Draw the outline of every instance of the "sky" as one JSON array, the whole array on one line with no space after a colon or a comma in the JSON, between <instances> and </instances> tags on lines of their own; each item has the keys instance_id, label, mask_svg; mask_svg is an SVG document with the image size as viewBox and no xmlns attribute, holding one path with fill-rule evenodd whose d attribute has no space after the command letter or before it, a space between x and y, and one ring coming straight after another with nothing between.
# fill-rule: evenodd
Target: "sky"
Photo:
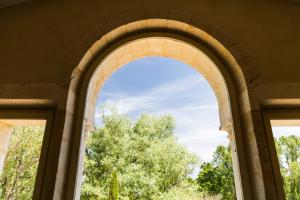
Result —
<instances>
[{"instance_id":1,"label":"sky","mask_svg":"<svg viewBox=\"0 0 300 200\"><path fill-rule=\"evenodd\" d=\"M214 92L202 75L190 66L170 58L154 57L147 57L131 62L115 72L105 83L99 94L97 101L97 109L95 119L97 124L101 120L99 112L100 105L105 104L106 106L116 108L119 113L127 115L135 119L141 114L145 113L158 116L167 114L171 114L175 119L176 123L175 134L179 142L185 146L189 151L194 153L199 156L200 161L210 161L217 145L228 145L227 135L219 130L220 123L217 102Z\"/></svg>"},{"instance_id":2,"label":"sky","mask_svg":"<svg viewBox=\"0 0 300 200\"><path fill-rule=\"evenodd\" d=\"M300 137L300 126L272 126L273 137L277 139L282 136L296 135L296 136Z\"/></svg>"}]
</instances>

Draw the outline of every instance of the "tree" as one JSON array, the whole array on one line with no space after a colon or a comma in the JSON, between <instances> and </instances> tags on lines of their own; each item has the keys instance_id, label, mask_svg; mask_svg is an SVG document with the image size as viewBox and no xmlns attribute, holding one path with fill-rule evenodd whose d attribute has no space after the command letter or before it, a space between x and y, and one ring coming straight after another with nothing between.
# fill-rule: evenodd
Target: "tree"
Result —
<instances>
[{"instance_id":1,"label":"tree","mask_svg":"<svg viewBox=\"0 0 300 200\"><path fill-rule=\"evenodd\" d=\"M119 193L118 180L116 171L113 171L112 174L112 178L110 186L109 199L110 200L118 200L119 198Z\"/></svg>"},{"instance_id":2,"label":"tree","mask_svg":"<svg viewBox=\"0 0 300 200\"><path fill-rule=\"evenodd\" d=\"M23 200L32 199L32 196L34 188L36 174L39 161L44 129L43 127L17 127L13 129L11 138L7 155L4 164L4 168L0 176L0 198L7 200L15 200L13 199Z\"/></svg>"},{"instance_id":3,"label":"tree","mask_svg":"<svg viewBox=\"0 0 300 200\"><path fill-rule=\"evenodd\" d=\"M300 199L300 137L298 137L294 135L289 135L291 136L282 136L277 140L275 140L275 143L279 160L281 173L283 179L285 192L286 194L286 198L289 200L296 200Z\"/></svg>"},{"instance_id":4,"label":"tree","mask_svg":"<svg viewBox=\"0 0 300 200\"><path fill-rule=\"evenodd\" d=\"M124 200L156 200L161 199L165 200L172 199L171 193L177 191L186 190L187 186L192 186L188 195L192 195L196 196L198 193L194 186L188 180L190 176L197 164L197 157L186 150L186 148L179 144L174 136L173 132L175 125L173 118L169 116L164 116L157 118L143 115L135 122L123 116L115 114L103 117L102 127L91 133L87 141L86 153L84 167L84 177L81 195L81 199L92 199L107 200L109 195L110 179L113 170L117 171L119 184L119 199Z\"/></svg>"},{"instance_id":5,"label":"tree","mask_svg":"<svg viewBox=\"0 0 300 200\"><path fill-rule=\"evenodd\" d=\"M199 191L206 192L210 195L221 195L223 200L229 200L236 199L235 193L234 176L233 172L230 147L226 147L219 145L213 155L213 160L210 162L206 162L202 163L200 167L200 171L198 175L197 182L199 185Z\"/></svg>"}]
</instances>

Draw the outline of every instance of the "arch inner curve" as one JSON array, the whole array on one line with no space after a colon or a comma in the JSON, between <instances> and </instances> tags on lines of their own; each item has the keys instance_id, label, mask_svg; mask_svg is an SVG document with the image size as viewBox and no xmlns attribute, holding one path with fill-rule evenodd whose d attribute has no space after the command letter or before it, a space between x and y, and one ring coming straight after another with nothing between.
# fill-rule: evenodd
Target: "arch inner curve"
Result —
<instances>
[{"instance_id":1,"label":"arch inner curve","mask_svg":"<svg viewBox=\"0 0 300 200\"><path fill-rule=\"evenodd\" d=\"M220 128L226 130L231 121L231 114L227 87L224 78L216 65L205 53L193 46L185 42L173 38L163 37L147 37L132 41L118 48L106 57L99 65L94 73L90 82L87 97L88 102L86 110L86 119L88 119L89 124L92 125L94 121L95 110L96 104L97 96L104 83L111 75L115 71L130 62L147 56L158 56L175 59L191 66L204 76L214 91L217 98L220 117Z\"/></svg>"}]
</instances>

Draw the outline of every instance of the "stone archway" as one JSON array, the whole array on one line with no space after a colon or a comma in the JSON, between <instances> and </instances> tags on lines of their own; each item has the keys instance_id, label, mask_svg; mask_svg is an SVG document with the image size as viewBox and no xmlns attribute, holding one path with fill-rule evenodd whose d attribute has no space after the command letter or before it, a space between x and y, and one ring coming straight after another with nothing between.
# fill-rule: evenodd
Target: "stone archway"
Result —
<instances>
[{"instance_id":1,"label":"stone archway","mask_svg":"<svg viewBox=\"0 0 300 200\"><path fill-rule=\"evenodd\" d=\"M106 79L110 77L112 73L128 63L147 56L158 56L176 59L193 67L206 78L216 94L217 99L220 112L221 125L220 129L226 131L231 125L231 113L228 96L229 96L226 84L221 73L214 63L206 54L189 44L167 35L165 37L159 36L160 37L152 36L146 36L140 39L137 39L126 44L117 49L108 56L100 63L91 80L88 91L87 98L86 113L85 117L87 125L93 126L97 96ZM158 33L154 33L153 35L161 35Z\"/></svg>"},{"instance_id":2,"label":"stone archway","mask_svg":"<svg viewBox=\"0 0 300 200\"><path fill-rule=\"evenodd\" d=\"M227 49L207 33L190 25L176 21L159 19L134 22L120 27L105 35L90 48L73 72L69 95L69 103L75 100L76 106L76 115L72 145L72 151L70 169L68 176L68 185L67 198L73 198L78 199L82 169L82 160L84 149L84 133L92 130L94 118L96 99L98 92L106 79L110 76L112 72L129 62L147 56L161 56L174 58L192 66L200 72L208 81L212 87L217 97L220 112L221 126L220 128L228 133L232 141L236 186L238 199L252 199L252 195L254 190L255 196L264 198L265 194L262 188L263 182L261 172L258 168L257 172L249 174L248 162L258 163L257 149L253 148L252 157L246 156L244 143L246 139L243 131L242 123L247 123L247 128L252 131L252 125L250 113L250 107L246 83L241 69L236 61Z\"/></svg>"}]
</instances>

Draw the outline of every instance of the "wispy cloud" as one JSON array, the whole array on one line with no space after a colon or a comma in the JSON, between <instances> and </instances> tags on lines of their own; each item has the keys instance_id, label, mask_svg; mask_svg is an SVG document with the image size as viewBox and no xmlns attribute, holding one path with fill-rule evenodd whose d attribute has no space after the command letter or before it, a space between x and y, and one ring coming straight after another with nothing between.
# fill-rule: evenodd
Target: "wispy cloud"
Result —
<instances>
[{"instance_id":1,"label":"wispy cloud","mask_svg":"<svg viewBox=\"0 0 300 200\"><path fill-rule=\"evenodd\" d=\"M149 110L154 111L161 110L161 107L167 106L163 103L166 101L169 101L173 99L175 100L179 97L184 93L184 96L188 96L187 93L196 93L199 88L195 87L201 84L207 84L203 78L197 74L193 76L189 76L179 80L171 82L159 87L155 87L147 91L142 91L140 95L136 96L127 95L126 93L120 94L104 92L99 94L102 96L105 96L105 102L100 102L107 105L116 107L119 112L124 114L132 112L138 110L143 110L147 111ZM201 109L218 108L214 105L191 105L193 106L187 104L183 107L178 109ZM190 96L195 97L195 94Z\"/></svg>"}]
</instances>

